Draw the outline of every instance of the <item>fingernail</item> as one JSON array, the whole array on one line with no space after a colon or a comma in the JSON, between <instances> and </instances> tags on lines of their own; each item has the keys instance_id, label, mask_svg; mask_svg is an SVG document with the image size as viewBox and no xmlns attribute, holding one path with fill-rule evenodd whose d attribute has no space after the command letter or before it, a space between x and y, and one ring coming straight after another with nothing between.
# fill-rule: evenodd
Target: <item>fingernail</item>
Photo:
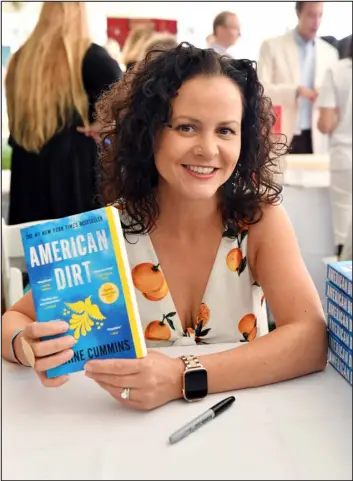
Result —
<instances>
[{"instance_id":1,"label":"fingernail","mask_svg":"<svg viewBox=\"0 0 353 481\"><path fill-rule=\"evenodd\" d=\"M84 370L87 371L92 371L92 366L88 364L87 363L84 367Z\"/></svg>"},{"instance_id":2,"label":"fingernail","mask_svg":"<svg viewBox=\"0 0 353 481\"><path fill-rule=\"evenodd\" d=\"M60 329L63 330L67 330L69 326L67 322L63 321L61 322L60 323Z\"/></svg>"}]
</instances>

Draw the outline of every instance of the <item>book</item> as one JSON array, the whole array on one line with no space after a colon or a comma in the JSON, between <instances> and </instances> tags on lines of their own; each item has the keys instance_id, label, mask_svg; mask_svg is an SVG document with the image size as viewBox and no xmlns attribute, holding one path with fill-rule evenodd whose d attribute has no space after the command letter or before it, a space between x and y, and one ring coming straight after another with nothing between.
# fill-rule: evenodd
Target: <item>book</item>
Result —
<instances>
[{"instance_id":1,"label":"book","mask_svg":"<svg viewBox=\"0 0 353 481\"><path fill-rule=\"evenodd\" d=\"M327 268L327 279L334 285L340 289L344 293L352 299L352 261L343 261L339 262L334 262L328 263Z\"/></svg>"},{"instance_id":2,"label":"book","mask_svg":"<svg viewBox=\"0 0 353 481\"><path fill-rule=\"evenodd\" d=\"M44 322L58 319L67 321L70 329L63 335L73 335L76 341L73 358L65 364L47 371L48 378L80 371L88 360L115 358L140 358L147 355L147 351L136 299L118 210L110 206L104 208L35 225L21 229L22 241L34 303L37 321Z\"/></svg>"},{"instance_id":3,"label":"book","mask_svg":"<svg viewBox=\"0 0 353 481\"><path fill-rule=\"evenodd\" d=\"M347 348L334 334L330 332L329 335L328 342L330 349L348 366L351 370L352 368L352 351L347 349Z\"/></svg>"},{"instance_id":4,"label":"book","mask_svg":"<svg viewBox=\"0 0 353 481\"><path fill-rule=\"evenodd\" d=\"M328 318L328 327L329 331L333 333L344 345L346 345L349 350L352 350L352 333L343 328L341 324L340 324L333 318L329 315Z\"/></svg>"},{"instance_id":5,"label":"book","mask_svg":"<svg viewBox=\"0 0 353 481\"><path fill-rule=\"evenodd\" d=\"M338 372L352 385L352 371L329 347L328 352L328 361L337 371Z\"/></svg>"},{"instance_id":6,"label":"book","mask_svg":"<svg viewBox=\"0 0 353 481\"><path fill-rule=\"evenodd\" d=\"M352 316L350 316L346 313L329 299L327 299L327 314L329 315L341 325L349 332L352 333Z\"/></svg>"},{"instance_id":7,"label":"book","mask_svg":"<svg viewBox=\"0 0 353 481\"><path fill-rule=\"evenodd\" d=\"M327 281L326 284L326 297L332 301L342 309L346 313L351 316L352 316L352 298L346 295L345 293L335 286L329 281Z\"/></svg>"}]
</instances>

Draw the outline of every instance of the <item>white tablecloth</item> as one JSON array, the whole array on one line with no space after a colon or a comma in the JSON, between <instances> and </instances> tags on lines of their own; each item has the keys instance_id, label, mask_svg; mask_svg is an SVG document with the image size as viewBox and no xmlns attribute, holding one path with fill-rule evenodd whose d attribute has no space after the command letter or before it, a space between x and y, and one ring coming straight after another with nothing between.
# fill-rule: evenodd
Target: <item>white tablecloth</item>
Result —
<instances>
[{"instance_id":1,"label":"white tablecloth","mask_svg":"<svg viewBox=\"0 0 353 481\"><path fill-rule=\"evenodd\" d=\"M32 371L4 362L3 366L2 459L2 479L11 480L58 479L93 480L175 480L179 479L210 480L222 479L235 480L299 480L310 479L325 480L352 479L352 388L330 365L324 372L280 384L235 392L236 401L230 409L177 444L169 446L167 439L172 432L229 394L213 395L198 403L188 404L181 400L150 412L136 412L121 406L95 384L81 373L73 375L67 385L58 389L44 389ZM162 350L173 356L195 351L195 348L175 347ZM230 345L197 347L196 352L211 352L231 347Z\"/></svg>"}]
</instances>

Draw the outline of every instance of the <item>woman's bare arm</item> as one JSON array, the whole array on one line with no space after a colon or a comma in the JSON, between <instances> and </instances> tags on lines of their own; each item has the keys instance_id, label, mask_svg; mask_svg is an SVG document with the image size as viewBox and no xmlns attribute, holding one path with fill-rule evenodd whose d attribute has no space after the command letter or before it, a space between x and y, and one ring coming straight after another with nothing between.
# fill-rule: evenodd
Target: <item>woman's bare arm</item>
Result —
<instances>
[{"instance_id":1,"label":"woman's bare arm","mask_svg":"<svg viewBox=\"0 0 353 481\"><path fill-rule=\"evenodd\" d=\"M286 380L324 369L326 365L327 353L327 333L324 315L319 297L302 259L293 229L283 207L265 207L263 220L249 229L248 252L249 262L253 275L261 286L274 316L277 328L272 332L238 348L211 355L200 356L200 360L208 371L209 392L217 392L259 386Z\"/></svg>"},{"instance_id":2,"label":"woman's bare arm","mask_svg":"<svg viewBox=\"0 0 353 481\"><path fill-rule=\"evenodd\" d=\"M319 111L319 117L317 126L320 132L324 134L329 134L333 132L337 126L338 122L338 109L336 108L320 108Z\"/></svg>"},{"instance_id":3,"label":"woman's bare arm","mask_svg":"<svg viewBox=\"0 0 353 481\"><path fill-rule=\"evenodd\" d=\"M2 317L2 357L7 360L14 362L14 360L11 354L10 347L11 339L16 331L23 329L29 324L36 320L34 305L31 291L29 291L15 304L4 313ZM22 351L16 348L20 340L21 335L18 335L15 340L14 347L15 351L20 353ZM26 359L19 359L24 364L28 363Z\"/></svg>"}]
</instances>

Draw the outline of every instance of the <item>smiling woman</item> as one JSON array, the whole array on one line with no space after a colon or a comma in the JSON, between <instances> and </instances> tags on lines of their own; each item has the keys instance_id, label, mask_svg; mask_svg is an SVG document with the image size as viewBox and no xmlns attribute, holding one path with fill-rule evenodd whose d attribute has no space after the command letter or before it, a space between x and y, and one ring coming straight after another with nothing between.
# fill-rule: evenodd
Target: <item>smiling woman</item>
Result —
<instances>
[{"instance_id":1,"label":"smiling woman","mask_svg":"<svg viewBox=\"0 0 353 481\"><path fill-rule=\"evenodd\" d=\"M104 203L110 203L121 197L126 200L127 211L134 222L134 230L139 227L140 232L147 232L152 228L158 212L155 192L156 186L163 190L163 183L173 184L173 191L178 187L195 198L200 194L212 196L221 187L219 194L220 205L223 211L223 223L239 222L245 218L252 222L261 218L261 204L274 204L278 202L281 189L273 180L273 174L276 170L278 157L286 153L286 145L280 137L273 141L270 134L275 121L270 101L263 93L263 87L259 82L252 62L248 60L234 60L220 56L211 49L203 50L184 44L156 57L149 55L102 99L98 108L98 118L106 127L106 133L111 143L106 143L101 159L102 169L101 182ZM210 181L206 183L193 182L191 177ZM205 172L196 172L200 167L214 170ZM119 154L115 163L115 151Z\"/></svg>"},{"instance_id":2,"label":"smiling woman","mask_svg":"<svg viewBox=\"0 0 353 481\"><path fill-rule=\"evenodd\" d=\"M326 364L326 328L320 301L306 270L291 226L283 209L279 206L281 189L272 178L278 158L287 149L283 139L272 135L274 119L270 100L265 97L252 62L222 57L212 50L202 50L184 44L167 51L155 51L131 70L103 98L98 107L98 117L106 137L101 158L101 189L104 203L115 203L120 212L141 321L148 347L193 345L194 354L174 359L151 349L143 360L93 360L86 363L86 374L120 402L136 409L151 409L183 396L189 402L206 396L208 392L221 392L277 382L323 369ZM26 337L41 345L39 328L36 324L32 298L30 293L3 316L3 355L11 360L11 340L17 329L25 329L15 338L13 351L17 359L24 359L18 339ZM210 355L198 355L199 344L237 342L241 347ZM61 343L45 360L53 365L62 362L65 345ZM269 333L265 299L269 303L276 322L276 329ZM39 373L44 385L61 385L66 379L47 380ZM44 364L38 359L38 370Z\"/></svg>"}]
</instances>

